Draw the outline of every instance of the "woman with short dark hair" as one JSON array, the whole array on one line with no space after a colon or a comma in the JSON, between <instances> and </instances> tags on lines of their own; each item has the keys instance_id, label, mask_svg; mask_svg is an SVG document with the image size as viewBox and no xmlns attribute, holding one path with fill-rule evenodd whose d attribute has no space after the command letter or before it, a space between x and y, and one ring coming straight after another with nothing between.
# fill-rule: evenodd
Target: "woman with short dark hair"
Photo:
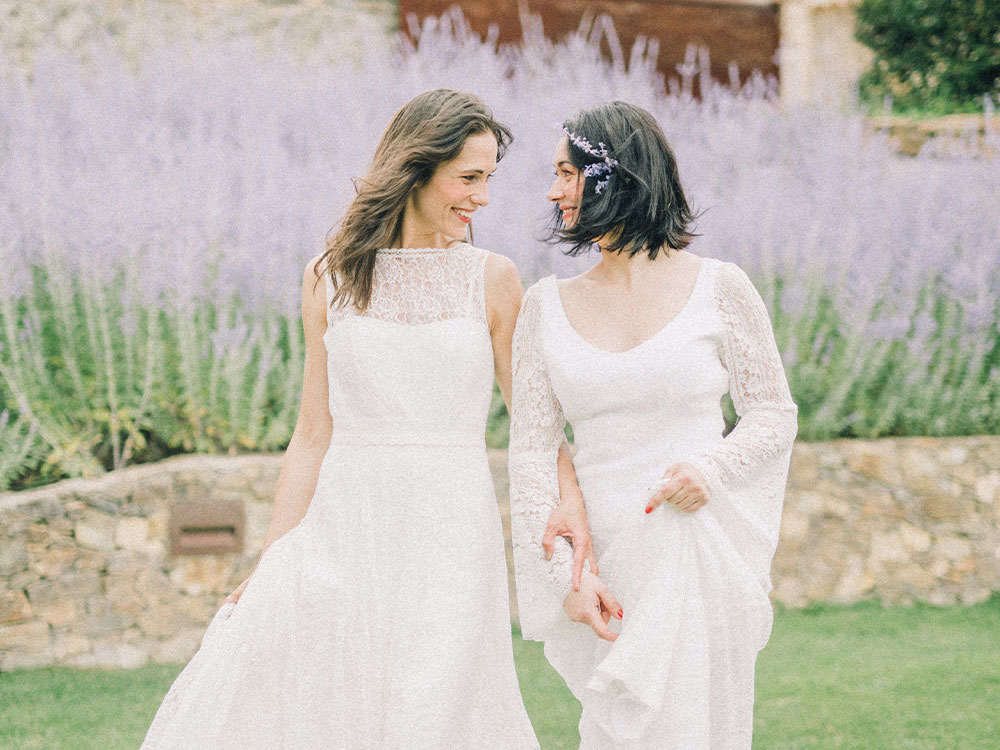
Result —
<instances>
[{"instance_id":1,"label":"woman with short dark hair","mask_svg":"<svg viewBox=\"0 0 1000 750\"><path fill-rule=\"evenodd\" d=\"M566 122L554 156L555 179L547 197L558 206L552 240L569 244L570 255L595 247L602 257L589 271L571 279L544 278L526 292L514 337L510 454L512 526L523 637L545 641L545 653L582 704L581 749L676 750L743 750L751 746L755 659L770 633L769 566L775 547L796 416L764 304L745 274L735 265L690 254L693 214L681 188L675 157L654 117L637 106L616 102L583 112ZM570 588L570 546L561 536L570 519L587 519L600 573L584 572L578 591ZM573 426L580 493L560 493L556 460L566 420ZM720 401L728 391L740 420L727 436Z\"/></svg>"}]
</instances>

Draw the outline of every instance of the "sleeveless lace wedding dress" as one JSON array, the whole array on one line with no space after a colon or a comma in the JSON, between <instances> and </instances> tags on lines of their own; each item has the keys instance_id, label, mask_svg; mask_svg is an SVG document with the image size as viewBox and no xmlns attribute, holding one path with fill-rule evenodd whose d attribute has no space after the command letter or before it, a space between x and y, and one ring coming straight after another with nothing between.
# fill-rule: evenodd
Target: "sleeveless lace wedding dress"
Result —
<instances>
[{"instance_id":1,"label":"sleeveless lace wedding dress","mask_svg":"<svg viewBox=\"0 0 1000 750\"><path fill-rule=\"evenodd\" d=\"M364 315L352 309L330 310L326 334L332 437L306 517L267 550L238 603L224 605L210 624L199 650L169 690L142 746L147 750L362 750L523 749L539 747L521 701L514 669L502 527L485 452L484 433L493 385L493 357L484 304L485 252L462 243L445 250L388 250L377 253L373 299Z\"/></svg>"},{"instance_id":2,"label":"sleeveless lace wedding dress","mask_svg":"<svg viewBox=\"0 0 1000 750\"><path fill-rule=\"evenodd\" d=\"M734 265L703 258L690 299L675 318L647 341L622 353L610 353L590 345L569 325L554 277L545 278L526 292L514 339L514 383L510 450L511 508L520 619L524 637L545 641L545 654L582 704L581 750L745 750L751 746L755 658L770 634L769 568L776 544L796 416L764 304L746 275ZM574 460L602 578L624 607L619 636L614 645L598 638L588 626L569 621L560 605L570 589L571 548L563 538L551 564L542 561L541 539L550 510L558 503L556 459L566 419L572 424L577 451ZM670 465L683 460L696 467L710 486L709 504L691 515L665 504L648 516L643 512L652 487ZM741 419L725 439L720 398L728 391Z\"/></svg>"}]
</instances>

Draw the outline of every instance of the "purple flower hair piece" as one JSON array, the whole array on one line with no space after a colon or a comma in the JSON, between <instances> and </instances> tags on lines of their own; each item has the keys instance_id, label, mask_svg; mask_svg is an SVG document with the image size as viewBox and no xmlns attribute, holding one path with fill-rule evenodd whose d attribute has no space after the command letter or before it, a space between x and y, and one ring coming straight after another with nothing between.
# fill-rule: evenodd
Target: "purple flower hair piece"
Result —
<instances>
[{"instance_id":1,"label":"purple flower hair piece","mask_svg":"<svg viewBox=\"0 0 1000 750\"><path fill-rule=\"evenodd\" d=\"M586 165L583 170L584 177L599 177L595 187L595 193L599 195L609 182L612 171L618 165L618 161L609 155L607 148L603 142L599 142L596 148L585 138L574 133L564 126L562 130L572 143L587 154L602 161Z\"/></svg>"}]
</instances>

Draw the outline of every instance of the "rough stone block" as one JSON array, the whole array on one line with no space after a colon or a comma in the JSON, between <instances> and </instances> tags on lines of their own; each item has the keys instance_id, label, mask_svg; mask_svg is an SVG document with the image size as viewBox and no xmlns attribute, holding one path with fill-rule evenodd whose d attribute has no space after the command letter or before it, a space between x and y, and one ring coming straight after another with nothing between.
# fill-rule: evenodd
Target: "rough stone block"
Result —
<instances>
[{"instance_id":1,"label":"rough stone block","mask_svg":"<svg viewBox=\"0 0 1000 750\"><path fill-rule=\"evenodd\" d=\"M115 546L137 552L147 553L150 541L150 523L147 518L139 517L124 517L119 519L115 531Z\"/></svg>"},{"instance_id":2,"label":"rough stone block","mask_svg":"<svg viewBox=\"0 0 1000 750\"><path fill-rule=\"evenodd\" d=\"M896 485L900 484L901 477L892 446L880 443L864 442L866 443L848 447L846 464L854 471L870 479L889 485ZM848 445L845 441L840 445Z\"/></svg>"},{"instance_id":3,"label":"rough stone block","mask_svg":"<svg viewBox=\"0 0 1000 750\"><path fill-rule=\"evenodd\" d=\"M56 658L49 647L36 650L18 649L0 654L0 672L9 672L22 669L35 669L48 666L54 663Z\"/></svg>"},{"instance_id":4,"label":"rough stone block","mask_svg":"<svg viewBox=\"0 0 1000 750\"><path fill-rule=\"evenodd\" d=\"M921 512L927 517L934 520L938 520L960 518L966 514L965 502L961 498L943 494L935 494L923 498L920 504Z\"/></svg>"},{"instance_id":5,"label":"rough stone block","mask_svg":"<svg viewBox=\"0 0 1000 750\"><path fill-rule=\"evenodd\" d=\"M1000 505L1000 473L992 472L990 474L978 478L975 483L975 494L978 501L986 505Z\"/></svg>"},{"instance_id":6,"label":"rough stone block","mask_svg":"<svg viewBox=\"0 0 1000 750\"><path fill-rule=\"evenodd\" d=\"M28 585L25 589L28 600L36 606L47 605L60 600L67 596L66 590L61 582L47 579L40 579Z\"/></svg>"},{"instance_id":7,"label":"rough stone block","mask_svg":"<svg viewBox=\"0 0 1000 750\"><path fill-rule=\"evenodd\" d=\"M785 509L782 515L779 537L780 542L784 544L793 544L797 546L807 538L810 530L810 516L797 510Z\"/></svg>"},{"instance_id":8,"label":"rough stone block","mask_svg":"<svg viewBox=\"0 0 1000 750\"><path fill-rule=\"evenodd\" d=\"M932 536L926 531L906 522L900 522L899 529L904 546L909 550L913 552L925 552L931 548Z\"/></svg>"},{"instance_id":9,"label":"rough stone block","mask_svg":"<svg viewBox=\"0 0 1000 750\"><path fill-rule=\"evenodd\" d=\"M136 619L126 615L110 612L103 613L88 614L77 620L72 627L72 632L93 638L113 635L124 629L133 623Z\"/></svg>"},{"instance_id":10,"label":"rough stone block","mask_svg":"<svg viewBox=\"0 0 1000 750\"><path fill-rule=\"evenodd\" d=\"M77 522L75 529L75 538L80 545L94 549L108 551L114 548L115 519L114 518L98 511L88 510L81 520Z\"/></svg>"},{"instance_id":11,"label":"rough stone block","mask_svg":"<svg viewBox=\"0 0 1000 750\"><path fill-rule=\"evenodd\" d=\"M802 487L812 486L820 477L820 463L814 451L798 445L793 448L788 479L789 486Z\"/></svg>"},{"instance_id":12,"label":"rough stone block","mask_svg":"<svg viewBox=\"0 0 1000 750\"><path fill-rule=\"evenodd\" d=\"M858 556L854 555L846 561L844 573L837 582L832 594L832 600L838 603L848 604L857 602L873 590L875 583L874 577L869 571L865 570L864 561Z\"/></svg>"},{"instance_id":13,"label":"rough stone block","mask_svg":"<svg viewBox=\"0 0 1000 750\"><path fill-rule=\"evenodd\" d=\"M52 653L58 663L69 657L84 653L89 649L90 645L89 639L79 635L71 633L58 633L53 635L53 640L51 648Z\"/></svg>"},{"instance_id":14,"label":"rough stone block","mask_svg":"<svg viewBox=\"0 0 1000 750\"><path fill-rule=\"evenodd\" d=\"M48 578L56 578L71 570L76 561L78 556L77 550L72 547L50 546L37 551L33 551L32 558L32 567L42 576Z\"/></svg>"},{"instance_id":15,"label":"rough stone block","mask_svg":"<svg viewBox=\"0 0 1000 750\"><path fill-rule=\"evenodd\" d=\"M48 624L40 620L33 620L23 623L0 625L0 650L40 651L48 647L50 640L50 633Z\"/></svg>"},{"instance_id":16,"label":"rough stone block","mask_svg":"<svg viewBox=\"0 0 1000 750\"><path fill-rule=\"evenodd\" d=\"M144 477L142 481L136 483L132 493L132 505L136 507L137 511L149 516L158 509L165 506L174 499L175 491L172 475L166 471L162 474Z\"/></svg>"},{"instance_id":17,"label":"rough stone block","mask_svg":"<svg viewBox=\"0 0 1000 750\"><path fill-rule=\"evenodd\" d=\"M990 587L980 584L972 584L962 588L959 596L961 603L966 606L969 606L982 603L988 600L992 593Z\"/></svg>"},{"instance_id":18,"label":"rough stone block","mask_svg":"<svg viewBox=\"0 0 1000 750\"><path fill-rule=\"evenodd\" d=\"M189 624L184 618L179 617L177 613L163 608L157 608L141 612L136 620L139 627L144 634L155 639L163 639L173 637L177 634L179 628Z\"/></svg>"},{"instance_id":19,"label":"rough stone block","mask_svg":"<svg viewBox=\"0 0 1000 750\"><path fill-rule=\"evenodd\" d=\"M871 534L869 561L874 564L883 563L892 563L905 562L909 557L901 535L898 531L880 532L876 531Z\"/></svg>"},{"instance_id":20,"label":"rough stone block","mask_svg":"<svg viewBox=\"0 0 1000 750\"><path fill-rule=\"evenodd\" d=\"M949 537L936 539L933 550L934 554L950 561L958 561L972 554L972 550L971 545L967 540Z\"/></svg>"},{"instance_id":21,"label":"rough stone block","mask_svg":"<svg viewBox=\"0 0 1000 750\"><path fill-rule=\"evenodd\" d=\"M21 590L5 590L0 592L0 625L19 622L31 619L33 615L31 604Z\"/></svg>"},{"instance_id":22,"label":"rough stone block","mask_svg":"<svg viewBox=\"0 0 1000 750\"><path fill-rule=\"evenodd\" d=\"M788 577L778 581L777 585L772 592L772 598L784 605L790 607L802 607L809 603L801 582L797 579Z\"/></svg>"},{"instance_id":23,"label":"rough stone block","mask_svg":"<svg viewBox=\"0 0 1000 750\"><path fill-rule=\"evenodd\" d=\"M86 597L101 596L103 593L101 572L92 569L72 570L58 578L58 583L67 594L78 599Z\"/></svg>"},{"instance_id":24,"label":"rough stone block","mask_svg":"<svg viewBox=\"0 0 1000 750\"><path fill-rule=\"evenodd\" d=\"M79 614L79 610L75 602L69 599L62 599L43 605L39 605L37 608L38 615L54 628L61 628L73 623Z\"/></svg>"},{"instance_id":25,"label":"rough stone block","mask_svg":"<svg viewBox=\"0 0 1000 750\"><path fill-rule=\"evenodd\" d=\"M5 539L0 546L0 578L6 578L22 571L28 567L28 551L25 539L16 537Z\"/></svg>"},{"instance_id":26,"label":"rough stone block","mask_svg":"<svg viewBox=\"0 0 1000 750\"><path fill-rule=\"evenodd\" d=\"M105 583L106 595L112 606L112 612L136 618L142 614L148 603L146 599L138 589L134 580L116 576L114 581L110 580Z\"/></svg>"}]
</instances>

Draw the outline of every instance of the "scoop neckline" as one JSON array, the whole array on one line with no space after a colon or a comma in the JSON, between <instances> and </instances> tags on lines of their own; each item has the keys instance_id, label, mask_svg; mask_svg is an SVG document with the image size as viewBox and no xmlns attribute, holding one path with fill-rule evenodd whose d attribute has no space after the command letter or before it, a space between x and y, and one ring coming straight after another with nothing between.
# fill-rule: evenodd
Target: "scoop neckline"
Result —
<instances>
[{"instance_id":1,"label":"scoop neckline","mask_svg":"<svg viewBox=\"0 0 1000 750\"><path fill-rule=\"evenodd\" d=\"M660 328L644 340L629 348L621 351L614 351L601 348L584 338L571 323L564 308L556 277L552 275L551 282L554 290L556 306L562 321L576 339L581 342L587 347L603 355L616 356L622 356L630 354L641 348L645 347L671 329L680 319L686 315L702 285L708 259L701 258L696 276L695 282L684 304L676 314Z\"/></svg>"}]
</instances>

